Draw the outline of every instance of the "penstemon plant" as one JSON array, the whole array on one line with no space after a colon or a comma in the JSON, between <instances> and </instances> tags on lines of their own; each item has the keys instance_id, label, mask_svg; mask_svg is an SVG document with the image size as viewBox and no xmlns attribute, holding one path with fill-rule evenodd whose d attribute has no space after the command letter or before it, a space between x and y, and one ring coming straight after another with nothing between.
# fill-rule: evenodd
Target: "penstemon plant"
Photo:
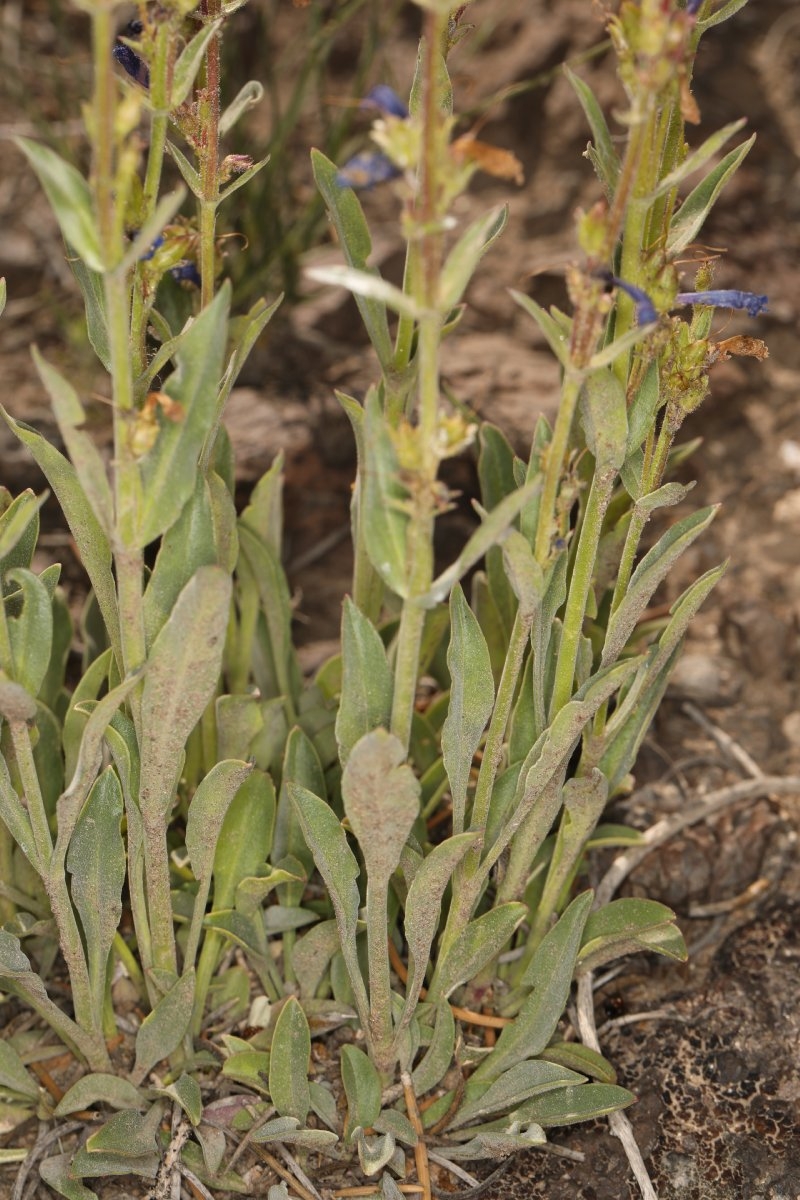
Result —
<instances>
[{"instance_id":1,"label":"penstemon plant","mask_svg":"<svg viewBox=\"0 0 800 1200\"><path fill-rule=\"evenodd\" d=\"M19 142L54 206L86 308L88 336L111 381L115 450L107 465L84 428L84 406L70 382L34 351L67 454L4 412L46 475L73 534L92 590L83 618L84 674L71 691L64 678L73 625L53 567L33 572L41 498L2 496L0 646L0 989L36 1012L87 1072L49 1108L26 1067L40 1051L21 1033L0 1048L0 1098L55 1119L98 1105L117 1110L74 1151L43 1159L41 1177L63 1197L93 1197L81 1180L133 1173L158 1182L186 1169L207 1187L246 1194L250 1186L225 1156L229 1138L291 1146L317 1184L358 1167L380 1197L395 1197L413 1170L418 1193L431 1197L429 1152L442 1164L503 1157L546 1141L546 1129L615 1112L633 1101L602 1054L566 1037L562 1021L574 979L624 954L647 949L681 961L687 952L671 911L653 900L618 899L598 908L577 882L590 849L636 842L636 831L600 823L609 797L625 788L692 617L726 568L723 563L690 584L658 627L642 620L656 589L715 516L709 507L677 520L643 552L649 518L690 491L668 477L687 452L674 439L706 393L710 366L732 352L767 353L757 339L712 340L715 306L761 312L766 298L712 286L710 264L700 266L695 291L679 291L677 264L753 141L722 153L741 121L688 149L684 123L697 120L690 79L699 38L745 2L624 0L607 21L627 99L621 154L586 83L569 75L592 130L591 159L604 195L577 223L583 261L568 270L572 315L516 295L560 360L563 390L554 427L540 419L525 461L495 425L476 425L442 401L439 348L458 323L470 279L508 219L501 208L458 230L453 205L478 169L517 179L515 158L456 130L447 58L465 31L446 0L424 0L424 34L408 107L383 84L367 94L376 146L340 168L315 151L312 169L346 262L311 274L353 291L380 370L364 401L340 394L357 443L352 596L343 602L341 652L304 682L292 644L290 594L281 564L281 461L270 468L237 518L223 408L243 363L277 306L264 300L232 320L217 247L220 204L266 165L220 149L258 87L246 84L229 110L220 109L220 37L245 0L176 0L146 7L120 37L116 4L78 0L91 21L96 90L86 116L93 157L88 178L41 144ZM476 442L481 495L475 530L454 562L435 573L434 523L454 500L439 477L442 462ZM370 264L371 235L354 188L395 178L407 251L403 287L388 284ZM115 1010L115 984L126 975L144 1015L133 1028ZM47 990L58 952L70 980L71 1013ZM161 176L168 155L186 185L164 193ZM336 1030L330 1053L311 1062L311 1042ZM440 690L421 706L417 682L428 672ZM229 1021L209 1050L210 1012ZM131 1040L127 1062L116 1057L120 1029Z\"/></svg>"}]
</instances>

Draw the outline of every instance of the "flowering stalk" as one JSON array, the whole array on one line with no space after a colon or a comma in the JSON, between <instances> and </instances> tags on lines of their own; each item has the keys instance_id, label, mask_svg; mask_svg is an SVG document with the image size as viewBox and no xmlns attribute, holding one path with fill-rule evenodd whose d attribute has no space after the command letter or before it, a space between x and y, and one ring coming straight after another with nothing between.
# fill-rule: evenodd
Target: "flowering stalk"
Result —
<instances>
[{"instance_id":1,"label":"flowering stalk","mask_svg":"<svg viewBox=\"0 0 800 1200\"><path fill-rule=\"evenodd\" d=\"M220 33L215 33L211 38L206 52L204 85L198 95L198 123L201 133L199 159L202 195L198 202L200 239L201 306L205 307L213 299L216 270L216 249L215 240L216 212L219 202L219 131L220 109ZM217 20L221 13L221 0L203 0L201 10L207 23Z\"/></svg>"},{"instance_id":2,"label":"flowering stalk","mask_svg":"<svg viewBox=\"0 0 800 1200\"><path fill-rule=\"evenodd\" d=\"M142 199L141 225L151 218L158 202L169 122L169 98L174 52L173 28L170 22L161 21L156 24L153 59L148 77L151 103L150 136ZM137 266L134 283L131 322L131 344L134 357L134 369L137 380L141 378L147 366L146 341L146 325L150 308L143 285L141 264ZM140 403L145 399L143 394L137 397Z\"/></svg>"},{"instance_id":3,"label":"flowering stalk","mask_svg":"<svg viewBox=\"0 0 800 1200\"><path fill-rule=\"evenodd\" d=\"M442 321L438 308L438 292L442 258L441 207L439 192L442 99L439 82L438 59L447 24L447 15L430 8L425 15L422 120L422 147L419 174L419 192L413 215L413 236L419 239L419 271L412 274L422 312L418 328L418 386L419 458L407 547L409 593L403 605L396 651L391 722L390 729L406 748L409 744L419 666L419 655L426 610L420 600L430 588L433 572L433 532L435 516L435 484L438 470L437 433L439 410L439 349Z\"/></svg>"}]
</instances>

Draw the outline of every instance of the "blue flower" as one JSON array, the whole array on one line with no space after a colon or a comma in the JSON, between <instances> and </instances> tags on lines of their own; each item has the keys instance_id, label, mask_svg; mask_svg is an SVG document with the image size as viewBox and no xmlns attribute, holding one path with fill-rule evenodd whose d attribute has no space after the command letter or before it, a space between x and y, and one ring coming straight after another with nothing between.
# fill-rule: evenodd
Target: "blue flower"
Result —
<instances>
[{"instance_id":1,"label":"blue flower","mask_svg":"<svg viewBox=\"0 0 800 1200\"><path fill-rule=\"evenodd\" d=\"M676 305L702 305L744 310L752 317L756 317L766 310L768 303L768 296L732 289L723 289L680 293L676 297Z\"/></svg>"},{"instance_id":2,"label":"blue flower","mask_svg":"<svg viewBox=\"0 0 800 1200\"><path fill-rule=\"evenodd\" d=\"M380 183L386 182L401 175L401 170L382 153L377 151L368 151L355 155L337 172L336 181L338 187L368 190Z\"/></svg>"},{"instance_id":3,"label":"blue flower","mask_svg":"<svg viewBox=\"0 0 800 1200\"><path fill-rule=\"evenodd\" d=\"M409 112L407 107L390 86L383 84L378 84L371 89L362 100L359 107L363 109L376 109L386 116L392 116L402 119L408 118Z\"/></svg>"},{"instance_id":4,"label":"blue flower","mask_svg":"<svg viewBox=\"0 0 800 1200\"><path fill-rule=\"evenodd\" d=\"M192 284L197 287L201 287L201 277L196 264L190 261L183 261L170 269L169 272L172 278L179 282Z\"/></svg>"},{"instance_id":5,"label":"blue flower","mask_svg":"<svg viewBox=\"0 0 800 1200\"><path fill-rule=\"evenodd\" d=\"M403 173L384 153L377 151L365 151L351 158L337 173L336 182L339 187L368 190L376 185L396 178ZM360 108L375 110L384 115L404 120L409 117L409 110L390 86L383 84L378 84L373 87L360 102Z\"/></svg>"},{"instance_id":6,"label":"blue flower","mask_svg":"<svg viewBox=\"0 0 800 1200\"><path fill-rule=\"evenodd\" d=\"M113 57L126 72L130 76L145 89L149 88L149 69L146 63L136 54L132 48L120 40L117 40L112 50ZM142 21L134 20L129 23L124 32L125 37L136 38L143 32Z\"/></svg>"},{"instance_id":7,"label":"blue flower","mask_svg":"<svg viewBox=\"0 0 800 1200\"><path fill-rule=\"evenodd\" d=\"M605 271L600 274L606 282L624 291L635 303L636 322L640 325L647 325L657 322L658 314L651 298L644 290L617 277L609 272Z\"/></svg>"},{"instance_id":8,"label":"blue flower","mask_svg":"<svg viewBox=\"0 0 800 1200\"><path fill-rule=\"evenodd\" d=\"M686 8L686 12L692 15L696 14L704 0L687 0Z\"/></svg>"}]
</instances>

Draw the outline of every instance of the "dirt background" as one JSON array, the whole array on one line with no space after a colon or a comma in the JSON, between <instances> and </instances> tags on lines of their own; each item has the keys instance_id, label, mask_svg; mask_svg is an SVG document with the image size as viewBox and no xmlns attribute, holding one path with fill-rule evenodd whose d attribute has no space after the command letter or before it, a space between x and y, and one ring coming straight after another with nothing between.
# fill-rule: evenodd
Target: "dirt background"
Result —
<instances>
[{"instance_id":1,"label":"dirt background","mask_svg":"<svg viewBox=\"0 0 800 1200\"><path fill-rule=\"evenodd\" d=\"M690 507L718 501L723 507L709 533L685 555L665 602L705 569L730 556L730 569L693 626L677 675L636 768L637 791L613 815L643 828L752 773L795 774L800 770L800 459L798 302L800 298L800 11L791 0L757 0L703 40L694 89L704 119L693 140L742 115L759 138L702 235L704 246L723 247L716 284L770 293L769 316L717 315L719 336L756 331L771 347L768 362L733 361L714 368L712 394L686 430L705 439L683 475L697 480ZM800 814L797 797L763 798L737 805L672 839L639 866L623 889L673 905L692 953L683 967L637 956L598 988L596 1012L602 1047L638 1100L629 1117L661 1200L796 1200L800 1195ZM581 156L588 136L577 101L558 68L563 59L579 60L603 39L591 0L477 0L469 15L476 29L451 58L457 110L486 115L483 138L513 150L525 166L525 186L512 190L483 178L459 204L464 219L504 200L510 204L509 227L470 289L467 317L444 351L444 382L458 398L524 446L538 414L557 403L558 372L537 331L506 294L509 286L526 290L545 306L563 298L563 267L574 252L571 213L600 195L590 167ZM349 583L348 506L354 452L332 388L362 395L375 371L351 301L301 283L302 300L277 317L232 398L228 421L237 451L242 497L280 449L286 454L287 565L297 599L297 629L308 664L323 658L338 630L341 598ZM46 130L80 156L83 147L75 115L89 75L84 25L55 4L6 2L0 14L6 95L0 99L0 270L9 280L9 305L0 326L2 401L13 414L53 432L46 402L29 363L31 340L78 375L101 442L108 439L107 384L82 351L79 309L56 229L10 137ZM620 1146L602 1122L552 1134L556 1152L523 1155L483 1191L486 1199L622 1200L639 1195ZM416 48L417 10L386 8L370 83L385 80L407 92ZM392 188L365 196L378 260L395 280L402 267ZM358 20L338 36L325 85L332 104L351 96L352 71L366 33ZM291 63L302 61L309 12L282 4L269 10L271 44ZM12 490L43 485L25 452L0 429L0 481ZM48 505L43 551L64 563L66 586L79 598L82 579L67 536ZM608 109L620 101L609 58L601 52L577 66ZM292 141L300 155L321 137L318 105L304 109ZM243 136L261 154L271 125L269 101ZM301 165L293 176L291 202L301 210L312 198L311 172ZM259 47L240 30L242 57L258 75ZM338 260L324 229L309 262ZM445 532L444 552L467 528L466 506ZM474 465L465 459L454 476L467 494L474 488ZM248 255L267 257L251 222ZM534 85L503 101L502 89L528 81ZM354 147L367 125L354 119Z\"/></svg>"}]
</instances>

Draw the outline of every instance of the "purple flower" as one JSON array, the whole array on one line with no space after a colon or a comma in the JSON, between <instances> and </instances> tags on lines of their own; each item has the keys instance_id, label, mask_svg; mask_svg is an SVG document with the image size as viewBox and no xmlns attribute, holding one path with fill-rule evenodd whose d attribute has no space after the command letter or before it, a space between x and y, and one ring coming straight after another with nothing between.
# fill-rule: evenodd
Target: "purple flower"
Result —
<instances>
[{"instance_id":1,"label":"purple flower","mask_svg":"<svg viewBox=\"0 0 800 1200\"><path fill-rule=\"evenodd\" d=\"M113 57L126 72L130 76L145 89L149 88L149 69L144 61L136 54L132 48L120 40L117 40L112 50ZM137 38L143 31L142 21L132 20L124 30L124 36L131 38Z\"/></svg>"},{"instance_id":2,"label":"purple flower","mask_svg":"<svg viewBox=\"0 0 800 1200\"><path fill-rule=\"evenodd\" d=\"M692 15L696 14L704 0L687 0L686 8L686 12Z\"/></svg>"},{"instance_id":3,"label":"purple flower","mask_svg":"<svg viewBox=\"0 0 800 1200\"><path fill-rule=\"evenodd\" d=\"M768 303L768 296L732 289L723 289L680 293L676 297L676 305L704 305L716 307L724 307L746 311L752 317L756 317L766 310Z\"/></svg>"},{"instance_id":4,"label":"purple flower","mask_svg":"<svg viewBox=\"0 0 800 1200\"><path fill-rule=\"evenodd\" d=\"M363 109L376 109L386 116L392 116L402 119L408 118L409 112L407 107L390 86L383 84L378 84L371 89L362 100L359 107Z\"/></svg>"},{"instance_id":5,"label":"purple flower","mask_svg":"<svg viewBox=\"0 0 800 1200\"><path fill-rule=\"evenodd\" d=\"M600 276L608 283L624 291L635 303L636 322L640 325L647 325L657 322L658 314L652 300L644 290L617 277L605 270Z\"/></svg>"},{"instance_id":6,"label":"purple flower","mask_svg":"<svg viewBox=\"0 0 800 1200\"><path fill-rule=\"evenodd\" d=\"M336 181L338 187L368 190L380 183L386 182L399 176L402 172L383 153L368 151L354 156L337 172Z\"/></svg>"}]
</instances>

